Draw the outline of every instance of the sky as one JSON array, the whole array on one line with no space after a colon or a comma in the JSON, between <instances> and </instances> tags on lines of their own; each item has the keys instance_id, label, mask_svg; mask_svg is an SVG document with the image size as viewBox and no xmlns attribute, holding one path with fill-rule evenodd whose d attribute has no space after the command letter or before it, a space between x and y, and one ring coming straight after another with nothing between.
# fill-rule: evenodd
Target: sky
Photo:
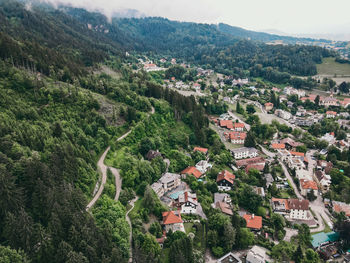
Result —
<instances>
[{"instance_id":1,"label":"sky","mask_svg":"<svg viewBox=\"0 0 350 263\"><path fill-rule=\"evenodd\" d=\"M90 10L94 10L98 9L109 16L115 11L123 9L135 9L148 16L161 16L174 20L204 23L217 23L221 22L247 29L258 31L275 30L290 34L350 34L350 18L349 14L350 6L350 0L42 0L48 2L70 4L77 7L84 7Z\"/></svg>"}]
</instances>

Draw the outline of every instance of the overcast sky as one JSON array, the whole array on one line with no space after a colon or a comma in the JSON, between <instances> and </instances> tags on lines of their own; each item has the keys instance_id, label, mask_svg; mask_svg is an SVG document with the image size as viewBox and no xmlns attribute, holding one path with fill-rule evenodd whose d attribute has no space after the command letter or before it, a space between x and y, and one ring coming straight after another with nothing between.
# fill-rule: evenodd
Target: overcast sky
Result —
<instances>
[{"instance_id":1,"label":"overcast sky","mask_svg":"<svg viewBox=\"0 0 350 263\"><path fill-rule=\"evenodd\" d=\"M123 9L135 9L143 13L148 16L160 16L175 20L208 23L216 23L223 22L235 26L239 26L247 29L258 30L275 29L289 34L308 33L341 33L350 34L350 18L349 14L350 6L350 0L44 0L51 2L69 3L75 6L85 7L89 9L102 9L107 15L116 10Z\"/></svg>"}]
</instances>

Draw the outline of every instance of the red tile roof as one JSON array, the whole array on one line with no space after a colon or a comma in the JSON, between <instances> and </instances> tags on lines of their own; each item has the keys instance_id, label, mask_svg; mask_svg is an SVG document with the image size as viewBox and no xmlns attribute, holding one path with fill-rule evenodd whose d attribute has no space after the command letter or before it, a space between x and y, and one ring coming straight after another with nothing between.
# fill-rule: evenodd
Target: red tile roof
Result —
<instances>
[{"instance_id":1,"label":"red tile roof","mask_svg":"<svg viewBox=\"0 0 350 263\"><path fill-rule=\"evenodd\" d=\"M346 204L333 204L333 210L338 213L343 212L344 212L346 216L350 217L350 205Z\"/></svg>"},{"instance_id":2,"label":"red tile roof","mask_svg":"<svg viewBox=\"0 0 350 263\"><path fill-rule=\"evenodd\" d=\"M303 189L307 189L318 190L318 188L316 182L308 180L301 179L300 182L300 184Z\"/></svg>"},{"instance_id":3,"label":"red tile roof","mask_svg":"<svg viewBox=\"0 0 350 263\"><path fill-rule=\"evenodd\" d=\"M194 147L193 151L198 151L202 152L206 154L208 151L208 149L207 148L195 147Z\"/></svg>"},{"instance_id":4,"label":"red tile roof","mask_svg":"<svg viewBox=\"0 0 350 263\"><path fill-rule=\"evenodd\" d=\"M235 175L226 170L221 171L218 175L217 178L217 180L215 181L219 182L225 179L227 181L231 183L232 184L233 184L235 177Z\"/></svg>"},{"instance_id":5,"label":"red tile roof","mask_svg":"<svg viewBox=\"0 0 350 263\"><path fill-rule=\"evenodd\" d=\"M273 103L268 102L268 103L263 104L265 105L265 107L268 106L273 106Z\"/></svg>"},{"instance_id":6,"label":"red tile roof","mask_svg":"<svg viewBox=\"0 0 350 263\"><path fill-rule=\"evenodd\" d=\"M201 175L202 175L200 171L196 169L196 167L191 166L189 167L188 167L181 172L181 174L186 174L195 176L197 179L201 177Z\"/></svg>"},{"instance_id":7,"label":"red tile roof","mask_svg":"<svg viewBox=\"0 0 350 263\"><path fill-rule=\"evenodd\" d=\"M235 122L234 124L234 128L244 128L245 127L244 123L239 123Z\"/></svg>"},{"instance_id":8,"label":"red tile roof","mask_svg":"<svg viewBox=\"0 0 350 263\"><path fill-rule=\"evenodd\" d=\"M246 214L242 217L246 220L247 226L248 228L257 229L261 229L262 227L262 217L260 216L250 215Z\"/></svg>"},{"instance_id":9,"label":"red tile roof","mask_svg":"<svg viewBox=\"0 0 350 263\"><path fill-rule=\"evenodd\" d=\"M230 140L245 140L247 136L247 133L245 132L231 132L227 135L229 135Z\"/></svg>"},{"instance_id":10,"label":"red tile roof","mask_svg":"<svg viewBox=\"0 0 350 263\"><path fill-rule=\"evenodd\" d=\"M220 120L220 123L219 123L221 127L225 127L229 129L233 129L233 121L231 120Z\"/></svg>"},{"instance_id":11,"label":"red tile roof","mask_svg":"<svg viewBox=\"0 0 350 263\"><path fill-rule=\"evenodd\" d=\"M285 144L281 143L273 143L272 145L271 143L271 147L274 149L285 149Z\"/></svg>"},{"instance_id":12,"label":"red tile roof","mask_svg":"<svg viewBox=\"0 0 350 263\"><path fill-rule=\"evenodd\" d=\"M181 216L180 213L177 217L177 215L175 215L174 211L166 211L168 212L164 212L162 213L163 219L163 224L165 225L179 223L183 223L182 218L181 220Z\"/></svg>"},{"instance_id":13,"label":"red tile roof","mask_svg":"<svg viewBox=\"0 0 350 263\"><path fill-rule=\"evenodd\" d=\"M216 201L215 207L219 209L224 213L229 215L233 215L233 213L231 207L227 204L223 202L218 201L217 203Z\"/></svg>"},{"instance_id":14,"label":"red tile roof","mask_svg":"<svg viewBox=\"0 0 350 263\"><path fill-rule=\"evenodd\" d=\"M327 110L326 115L337 115L337 112L333 111L328 111Z\"/></svg>"},{"instance_id":15,"label":"red tile roof","mask_svg":"<svg viewBox=\"0 0 350 263\"><path fill-rule=\"evenodd\" d=\"M296 156L300 156L304 157L306 155L304 153L300 152L298 152L290 151L290 154Z\"/></svg>"},{"instance_id":16,"label":"red tile roof","mask_svg":"<svg viewBox=\"0 0 350 263\"><path fill-rule=\"evenodd\" d=\"M272 198L272 202L274 203L276 202L280 203L284 203L286 211L287 210L289 210L289 206L288 199L274 198Z\"/></svg>"}]
</instances>

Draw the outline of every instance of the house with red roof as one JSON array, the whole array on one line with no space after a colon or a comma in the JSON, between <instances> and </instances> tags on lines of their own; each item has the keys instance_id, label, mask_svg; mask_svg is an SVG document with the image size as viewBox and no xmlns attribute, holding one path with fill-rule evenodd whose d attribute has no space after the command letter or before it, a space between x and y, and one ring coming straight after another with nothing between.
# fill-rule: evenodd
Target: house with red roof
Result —
<instances>
[{"instance_id":1,"label":"house with red roof","mask_svg":"<svg viewBox=\"0 0 350 263\"><path fill-rule=\"evenodd\" d=\"M272 143L271 146L272 149L277 150L281 149L285 149L285 144L283 143Z\"/></svg>"},{"instance_id":2,"label":"house with red roof","mask_svg":"<svg viewBox=\"0 0 350 263\"><path fill-rule=\"evenodd\" d=\"M262 226L262 217L260 216L255 216L254 214L250 215L248 214L246 214L242 217L245 219L247 228L249 228L253 230L257 231L261 230Z\"/></svg>"},{"instance_id":3,"label":"house with red roof","mask_svg":"<svg viewBox=\"0 0 350 263\"><path fill-rule=\"evenodd\" d=\"M208 153L208 149L206 148L198 147L194 147L193 151L195 152L198 151L204 153L206 155Z\"/></svg>"},{"instance_id":4,"label":"house with red roof","mask_svg":"<svg viewBox=\"0 0 350 263\"><path fill-rule=\"evenodd\" d=\"M337 114L337 112L333 111L327 111L326 113L326 117L329 118L335 118Z\"/></svg>"},{"instance_id":5,"label":"house with red roof","mask_svg":"<svg viewBox=\"0 0 350 263\"><path fill-rule=\"evenodd\" d=\"M202 173L196 168L197 167L191 166L183 170L180 174L184 177L186 177L188 175L192 175L196 177L198 180L202 175Z\"/></svg>"},{"instance_id":6,"label":"house with red roof","mask_svg":"<svg viewBox=\"0 0 350 263\"><path fill-rule=\"evenodd\" d=\"M307 196L308 193L313 191L314 195L317 196L318 188L316 181L310 180L301 179L300 182L301 193L303 196Z\"/></svg>"},{"instance_id":7,"label":"house with red roof","mask_svg":"<svg viewBox=\"0 0 350 263\"><path fill-rule=\"evenodd\" d=\"M275 104L269 102L264 104L266 112L267 111L269 111L273 109L274 105Z\"/></svg>"},{"instance_id":8,"label":"house with red roof","mask_svg":"<svg viewBox=\"0 0 350 263\"><path fill-rule=\"evenodd\" d=\"M221 191L227 191L231 190L234 183L235 175L226 170L223 170L218 174L217 179L216 181L218 185L218 189Z\"/></svg>"},{"instance_id":9,"label":"house with red roof","mask_svg":"<svg viewBox=\"0 0 350 263\"><path fill-rule=\"evenodd\" d=\"M234 125L234 130L237 131L244 131L245 126L244 123L235 122Z\"/></svg>"},{"instance_id":10,"label":"house with red roof","mask_svg":"<svg viewBox=\"0 0 350 263\"><path fill-rule=\"evenodd\" d=\"M183 223L183 219L182 221L181 214L177 211L167 211L162 213L163 219L163 221L162 222L165 228L166 232L167 232L170 230L172 230L172 232L179 231L181 231L185 233L185 229Z\"/></svg>"},{"instance_id":11,"label":"house with red roof","mask_svg":"<svg viewBox=\"0 0 350 263\"><path fill-rule=\"evenodd\" d=\"M234 129L233 122L232 120L220 120L219 123L220 127L230 129L228 130L232 130Z\"/></svg>"},{"instance_id":12,"label":"house with red roof","mask_svg":"<svg viewBox=\"0 0 350 263\"><path fill-rule=\"evenodd\" d=\"M261 172L264 170L265 164L263 163L257 163L255 164L248 164L245 169L246 173L250 172L248 171L252 169L253 169L257 170Z\"/></svg>"},{"instance_id":13,"label":"house with red roof","mask_svg":"<svg viewBox=\"0 0 350 263\"><path fill-rule=\"evenodd\" d=\"M225 135L229 141L233 144L244 144L244 142L247 136L247 133L245 132L240 132L234 131L232 132L226 133Z\"/></svg>"},{"instance_id":14,"label":"house with red roof","mask_svg":"<svg viewBox=\"0 0 350 263\"><path fill-rule=\"evenodd\" d=\"M350 217L350 204L345 204L347 203L337 201L333 201L332 203L333 207L333 211L337 213L339 213L344 212L347 217Z\"/></svg>"}]
</instances>

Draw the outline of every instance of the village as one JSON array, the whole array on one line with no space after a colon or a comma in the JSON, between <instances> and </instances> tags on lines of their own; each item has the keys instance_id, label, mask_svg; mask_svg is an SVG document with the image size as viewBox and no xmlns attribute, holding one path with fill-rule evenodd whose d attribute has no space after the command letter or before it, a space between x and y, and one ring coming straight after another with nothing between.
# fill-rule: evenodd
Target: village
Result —
<instances>
[{"instance_id":1,"label":"village","mask_svg":"<svg viewBox=\"0 0 350 263\"><path fill-rule=\"evenodd\" d=\"M332 175L336 170L344 174L344 170L335 168L337 161L329 151L341 151L349 147L349 137L350 115L347 110L350 103L350 97L338 98L337 93L333 91L320 95L307 90L298 89L288 86L283 88L271 87L256 88L256 84L246 79L234 78L215 73L210 69L195 68L196 76L194 81L178 80L174 77L163 80L163 86L182 92L188 96L204 97L209 96L215 97L216 102L221 101L227 105L226 113L210 116L210 125L218 134L233 158L231 166L227 169L222 169L213 177L212 171L216 165L208 149L200 146L194 148L192 152L198 152L202 158L193 166L188 167L179 173L164 173L160 179L151 186L163 204L171 209L163 213L162 223L164 230L163 237L156 239L161 243L165 241L167 231L181 231L188 234L187 226L207 218L201 206L200 199L191 188L188 180L206 183L209 176L215 180L217 192L214 193L214 200L211 207L230 217L236 213L244 219L247 228L255 235L278 242L269 231L271 216L278 214L284 218L283 236L281 240L289 242L297 234L296 225L306 224L311 232L313 249L318 252L323 259L350 262L350 256L340 249L339 233L332 229L339 215L349 219L350 215L350 204L343 201L332 200L330 193L332 186ZM255 176L262 179L249 184L253 193L261 198L264 209L257 215L232 203L232 192L239 181L246 180L242 178L242 171L249 177ZM230 252L216 262L272 262L267 249L256 245L241 253ZM338 125L337 134L333 131L322 133L320 127L316 137L318 145L313 147L303 141L308 131L318 125ZM185 63L178 64L174 58L169 61L161 59L158 66L151 61L145 62L140 59L141 67L148 72L164 70L165 66L177 65L186 69L191 67ZM260 138L255 140L251 138L257 120L264 125L278 125L270 138ZM151 151L149 155L162 154ZM256 116L252 121L251 115Z\"/></svg>"}]
</instances>

